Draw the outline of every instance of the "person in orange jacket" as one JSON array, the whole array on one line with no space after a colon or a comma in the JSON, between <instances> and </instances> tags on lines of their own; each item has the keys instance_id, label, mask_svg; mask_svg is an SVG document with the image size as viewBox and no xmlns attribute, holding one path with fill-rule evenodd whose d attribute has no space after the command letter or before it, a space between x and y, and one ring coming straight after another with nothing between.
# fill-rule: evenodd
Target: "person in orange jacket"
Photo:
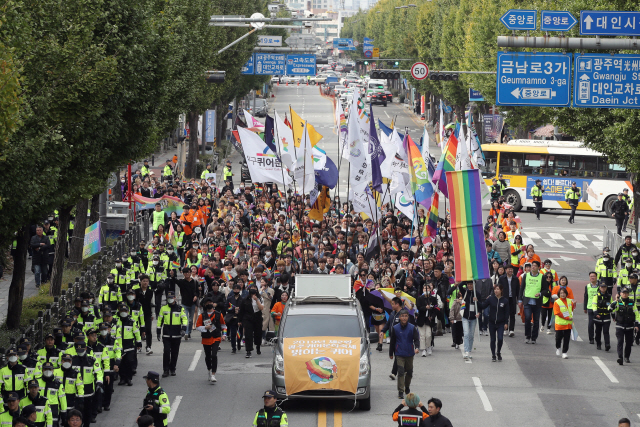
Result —
<instances>
[{"instance_id":1,"label":"person in orange jacket","mask_svg":"<svg viewBox=\"0 0 640 427\"><path fill-rule=\"evenodd\" d=\"M563 360L568 358L567 354L569 347L569 343L571 339L571 334L573 319L573 312L575 309L576 305L575 301L568 297L568 293L567 288L563 287L558 292L558 297L554 303L555 326L556 336L556 355L558 356L562 355Z\"/></svg>"},{"instance_id":2,"label":"person in orange jacket","mask_svg":"<svg viewBox=\"0 0 640 427\"><path fill-rule=\"evenodd\" d=\"M542 264L540 257L536 254L535 253L534 247L532 244L528 244L526 248L526 254L520 259L519 263L521 267L527 262L531 263L535 260Z\"/></svg>"},{"instance_id":3,"label":"person in orange jacket","mask_svg":"<svg viewBox=\"0 0 640 427\"><path fill-rule=\"evenodd\" d=\"M275 332L277 335L281 319L285 306L289 296L287 291L283 291L281 295L281 301L275 303L270 313L274 319L275 327Z\"/></svg>"},{"instance_id":4,"label":"person in orange jacket","mask_svg":"<svg viewBox=\"0 0 640 427\"><path fill-rule=\"evenodd\" d=\"M205 298L203 302L204 310L197 318L196 329L202 333L202 343L205 355L205 362L210 375L209 382L216 382L215 374L217 370L217 355L220 342L226 338L227 332L227 327L223 315L214 308L214 304L211 299Z\"/></svg>"}]
</instances>

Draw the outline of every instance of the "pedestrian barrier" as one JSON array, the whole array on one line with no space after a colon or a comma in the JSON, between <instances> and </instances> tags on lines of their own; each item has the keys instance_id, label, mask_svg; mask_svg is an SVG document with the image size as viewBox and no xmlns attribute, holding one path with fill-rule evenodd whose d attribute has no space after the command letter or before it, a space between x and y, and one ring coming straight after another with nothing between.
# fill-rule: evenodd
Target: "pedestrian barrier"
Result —
<instances>
[{"instance_id":1,"label":"pedestrian barrier","mask_svg":"<svg viewBox=\"0 0 640 427\"><path fill-rule=\"evenodd\" d=\"M618 249L624 242L624 238L615 232L610 230L605 226L603 234L603 247L609 247L614 254Z\"/></svg>"},{"instance_id":2,"label":"pedestrian barrier","mask_svg":"<svg viewBox=\"0 0 640 427\"><path fill-rule=\"evenodd\" d=\"M60 297L54 297L53 304L47 304L44 311L39 311L36 319L30 319L30 325L23 330L16 330L14 335L10 337L9 349L15 349L20 338L25 337L30 341L33 350L36 351L44 346L44 337L54 328L59 326L61 321L74 306L74 299L84 292L92 292L97 296L101 287L106 282L107 276L115 263L115 259L121 257L127 257L130 248L137 248L141 239L149 240L150 228L149 216L144 213L138 213L135 222L131 224L128 231L117 238L116 242L109 247L104 249L98 259L83 269L79 276L75 278L75 283L69 283L68 289L61 291ZM6 362L6 349L0 347L0 366L4 366Z\"/></svg>"}]
</instances>

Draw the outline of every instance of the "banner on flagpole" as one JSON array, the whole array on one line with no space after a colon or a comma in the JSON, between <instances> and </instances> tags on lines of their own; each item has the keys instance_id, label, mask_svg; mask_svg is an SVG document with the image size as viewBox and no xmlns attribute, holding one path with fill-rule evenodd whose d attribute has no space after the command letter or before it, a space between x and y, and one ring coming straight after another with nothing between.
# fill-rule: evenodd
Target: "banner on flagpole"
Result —
<instances>
[{"instance_id":1,"label":"banner on flagpole","mask_svg":"<svg viewBox=\"0 0 640 427\"><path fill-rule=\"evenodd\" d=\"M83 248L83 260L101 251L101 230L100 221L98 221L85 229L84 243Z\"/></svg>"}]
</instances>

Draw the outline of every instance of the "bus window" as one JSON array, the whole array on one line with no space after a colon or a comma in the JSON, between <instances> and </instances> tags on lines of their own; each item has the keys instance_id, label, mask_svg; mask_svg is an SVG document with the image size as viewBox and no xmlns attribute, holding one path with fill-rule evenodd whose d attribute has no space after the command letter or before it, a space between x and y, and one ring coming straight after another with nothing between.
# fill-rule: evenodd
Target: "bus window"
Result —
<instances>
[{"instance_id":1,"label":"bus window","mask_svg":"<svg viewBox=\"0 0 640 427\"><path fill-rule=\"evenodd\" d=\"M503 152L500 155L500 161L499 168L501 174L522 174L524 162L523 157L525 156L521 153L517 153Z\"/></svg>"},{"instance_id":2,"label":"bus window","mask_svg":"<svg viewBox=\"0 0 640 427\"><path fill-rule=\"evenodd\" d=\"M628 179L628 174L624 166L620 164L609 164L606 157L599 157L597 163L597 178L622 179Z\"/></svg>"},{"instance_id":3,"label":"bus window","mask_svg":"<svg viewBox=\"0 0 640 427\"><path fill-rule=\"evenodd\" d=\"M545 173L546 169L546 154L525 154L524 163L524 169L523 173L527 175L541 175Z\"/></svg>"},{"instance_id":4,"label":"bus window","mask_svg":"<svg viewBox=\"0 0 640 427\"><path fill-rule=\"evenodd\" d=\"M597 168L597 156L571 156L571 176L584 177L595 177Z\"/></svg>"},{"instance_id":5,"label":"bus window","mask_svg":"<svg viewBox=\"0 0 640 427\"><path fill-rule=\"evenodd\" d=\"M569 176L570 156L566 155L549 155L548 161L547 175L564 176Z\"/></svg>"},{"instance_id":6,"label":"bus window","mask_svg":"<svg viewBox=\"0 0 640 427\"><path fill-rule=\"evenodd\" d=\"M497 152L491 151L484 151L485 161L485 165L480 167L483 178L492 178L496 176L497 156Z\"/></svg>"}]
</instances>

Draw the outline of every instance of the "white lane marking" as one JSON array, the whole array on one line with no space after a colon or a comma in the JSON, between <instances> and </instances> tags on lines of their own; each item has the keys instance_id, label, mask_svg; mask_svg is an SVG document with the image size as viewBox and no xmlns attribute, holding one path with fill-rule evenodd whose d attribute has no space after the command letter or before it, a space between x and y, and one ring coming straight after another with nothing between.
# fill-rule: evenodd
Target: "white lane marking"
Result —
<instances>
[{"instance_id":1,"label":"white lane marking","mask_svg":"<svg viewBox=\"0 0 640 427\"><path fill-rule=\"evenodd\" d=\"M563 236L561 234L557 233L548 233L551 239L558 240L564 240Z\"/></svg>"},{"instance_id":2,"label":"white lane marking","mask_svg":"<svg viewBox=\"0 0 640 427\"><path fill-rule=\"evenodd\" d=\"M390 118L390 117L386 111L384 111L386 116L388 117L386 118Z\"/></svg>"},{"instance_id":3,"label":"white lane marking","mask_svg":"<svg viewBox=\"0 0 640 427\"><path fill-rule=\"evenodd\" d=\"M571 246L575 248L587 248L585 245L580 242L576 240L567 240L566 242Z\"/></svg>"},{"instance_id":4,"label":"white lane marking","mask_svg":"<svg viewBox=\"0 0 640 427\"><path fill-rule=\"evenodd\" d=\"M181 401L183 396L176 396L175 401L171 404L171 408L170 413L167 418L167 423L171 423L173 420L175 416L177 410Z\"/></svg>"},{"instance_id":5,"label":"white lane marking","mask_svg":"<svg viewBox=\"0 0 640 427\"><path fill-rule=\"evenodd\" d=\"M472 377L477 392L483 404L485 411L493 411L492 407L488 398L488 397L483 389L482 385L479 378L477 377Z\"/></svg>"},{"instance_id":6,"label":"white lane marking","mask_svg":"<svg viewBox=\"0 0 640 427\"><path fill-rule=\"evenodd\" d=\"M540 235L536 232L532 232L526 231L528 232L523 232L522 234L527 237L531 239L541 239Z\"/></svg>"},{"instance_id":7,"label":"white lane marking","mask_svg":"<svg viewBox=\"0 0 640 427\"><path fill-rule=\"evenodd\" d=\"M202 350L196 350L192 361L188 369L188 371L194 371L196 368L199 360L201 356Z\"/></svg>"},{"instance_id":8,"label":"white lane marking","mask_svg":"<svg viewBox=\"0 0 640 427\"><path fill-rule=\"evenodd\" d=\"M542 241L547 245L545 246L551 247L562 248L563 246L559 244L553 239L546 239Z\"/></svg>"},{"instance_id":9,"label":"white lane marking","mask_svg":"<svg viewBox=\"0 0 640 427\"><path fill-rule=\"evenodd\" d=\"M574 238L581 241L588 241L589 239L583 234L573 234Z\"/></svg>"},{"instance_id":10,"label":"white lane marking","mask_svg":"<svg viewBox=\"0 0 640 427\"><path fill-rule=\"evenodd\" d=\"M618 379L614 376L607 366L602 362L600 358L596 356L592 356L597 365L599 366L604 373L612 383L619 383Z\"/></svg>"},{"instance_id":11,"label":"white lane marking","mask_svg":"<svg viewBox=\"0 0 640 427\"><path fill-rule=\"evenodd\" d=\"M595 238L601 241L603 240L603 236L601 235L594 235Z\"/></svg>"}]
</instances>

